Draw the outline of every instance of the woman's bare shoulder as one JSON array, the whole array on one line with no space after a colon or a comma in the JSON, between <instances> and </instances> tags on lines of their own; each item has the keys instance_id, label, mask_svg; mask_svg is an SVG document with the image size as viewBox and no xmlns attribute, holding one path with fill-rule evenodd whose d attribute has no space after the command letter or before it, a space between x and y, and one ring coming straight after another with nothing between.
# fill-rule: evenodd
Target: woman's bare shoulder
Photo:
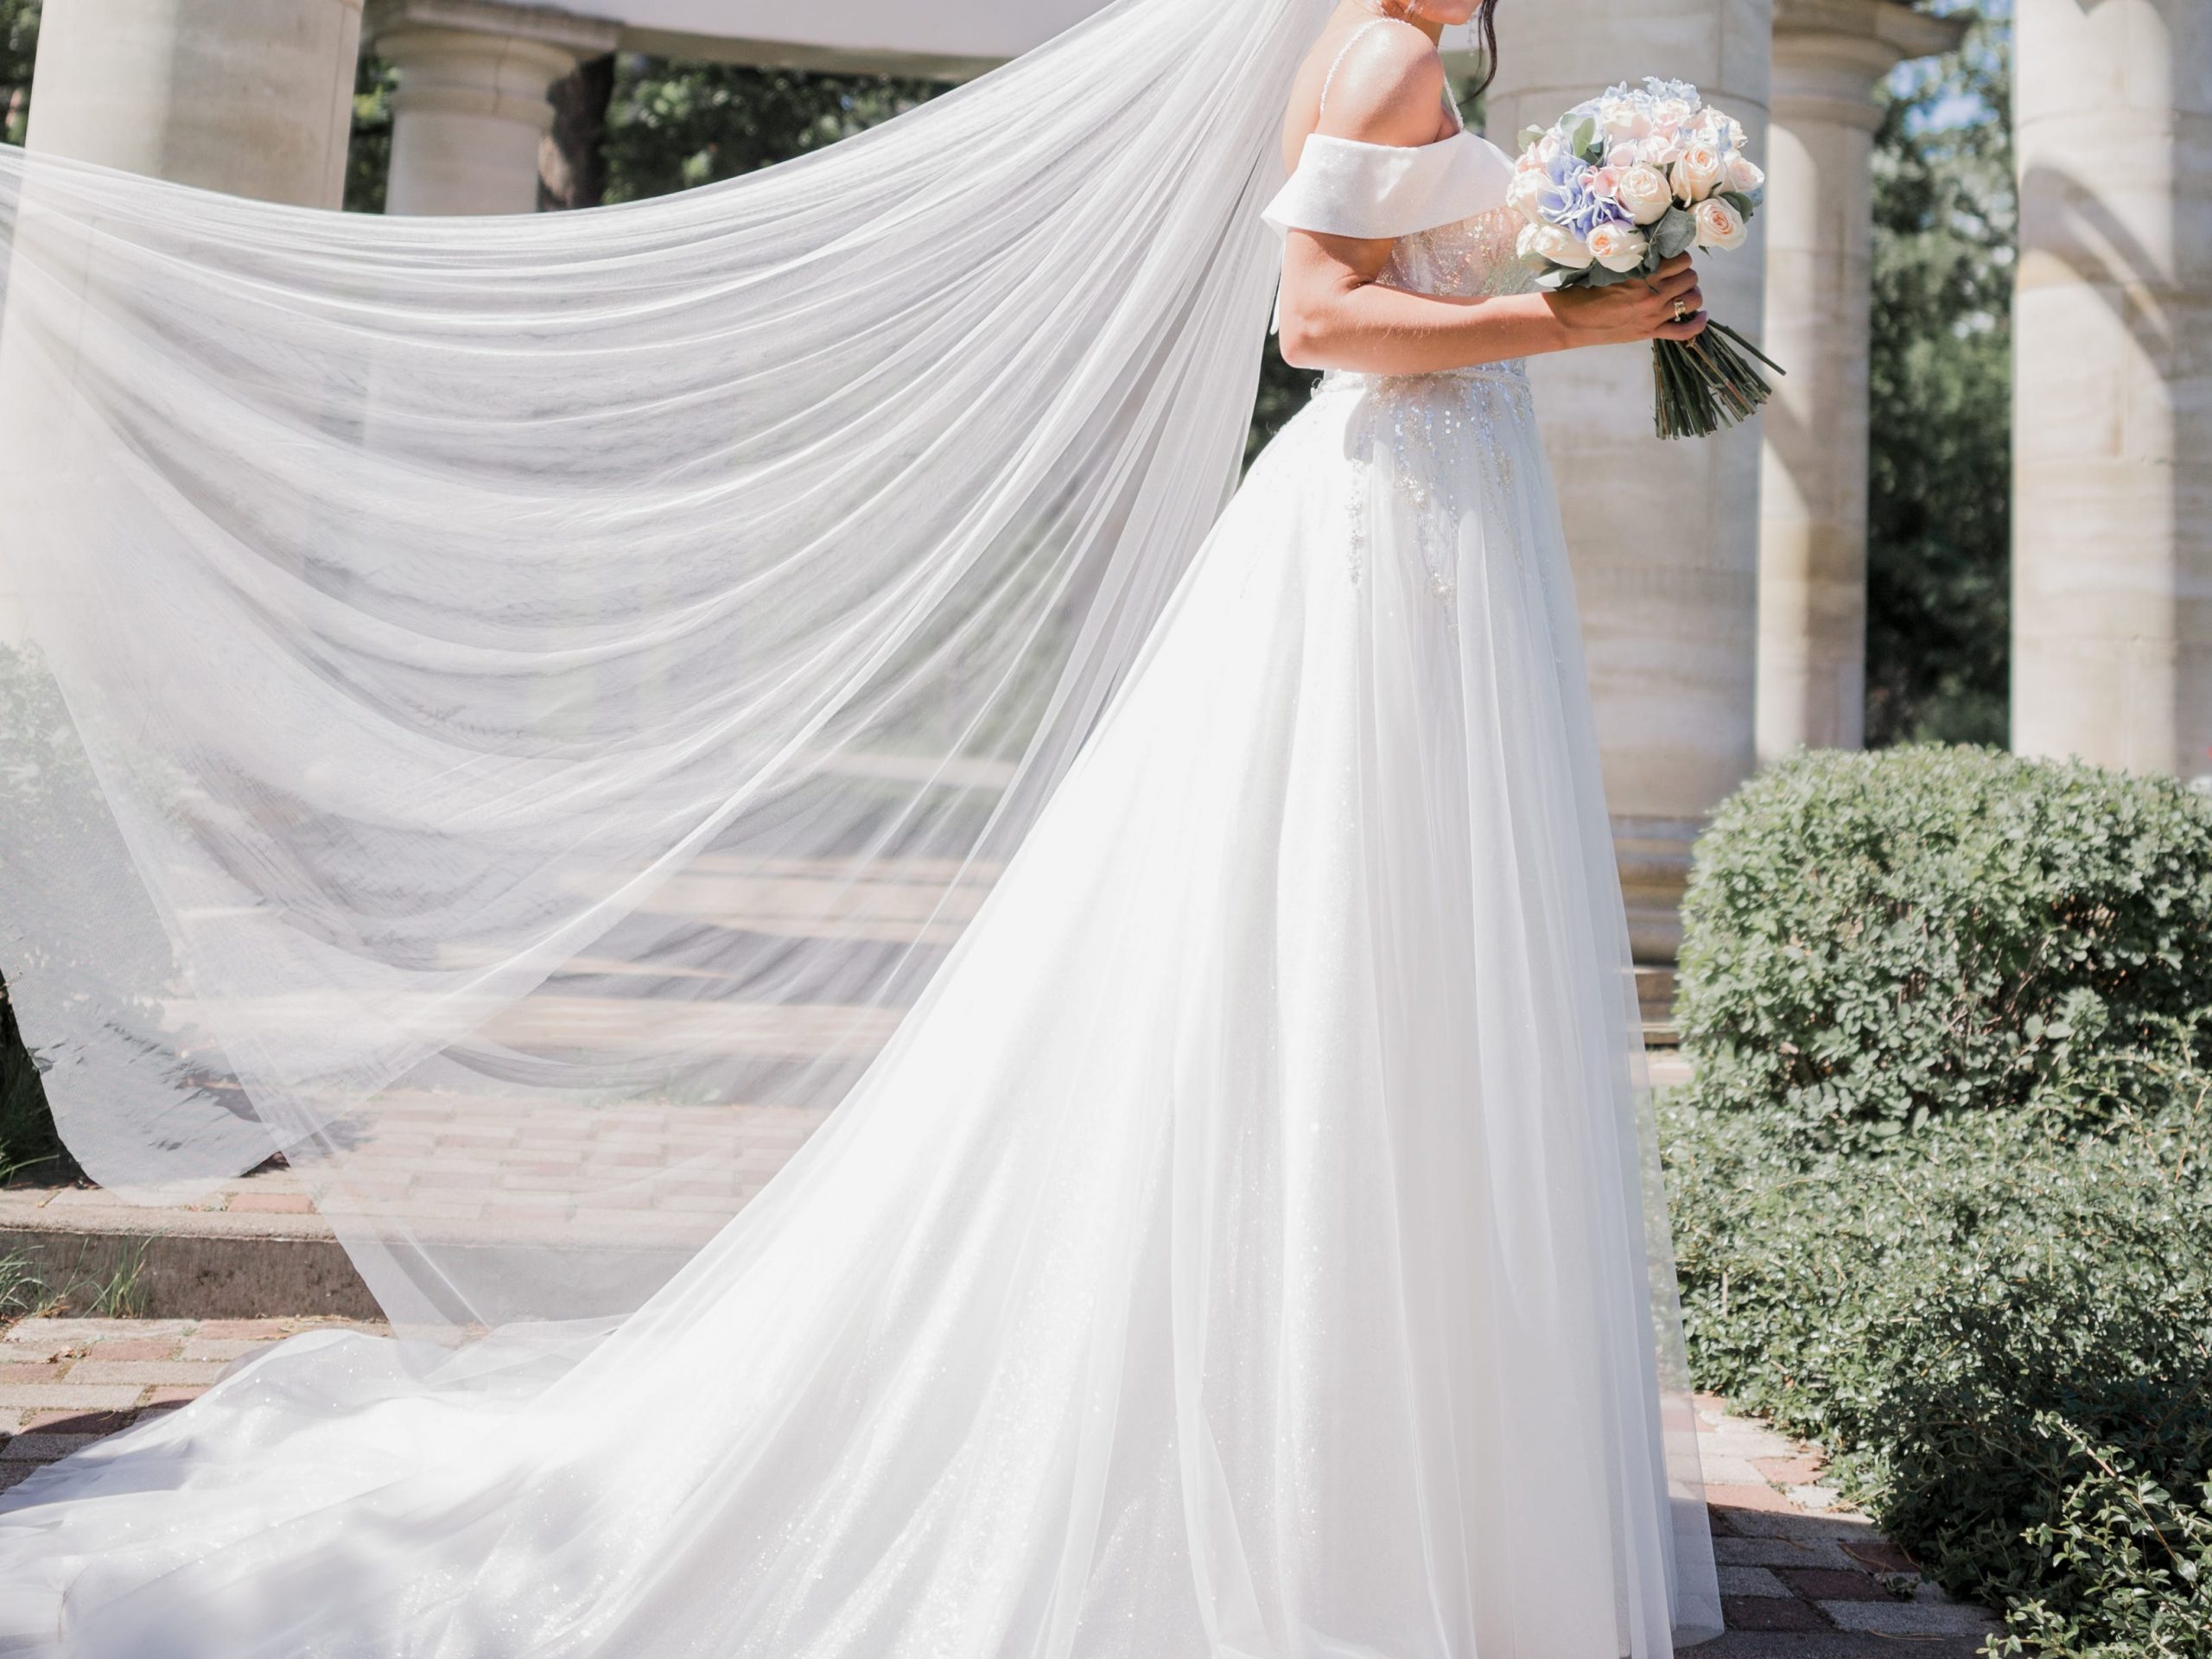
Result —
<instances>
[{"instance_id":1,"label":"woman's bare shoulder","mask_svg":"<svg viewBox=\"0 0 2212 1659\"><path fill-rule=\"evenodd\" d=\"M1290 161L1308 132L1317 132L1375 143L1414 146L1436 138L1447 82L1442 61L1432 41L1415 25L1389 18L1378 24L1327 37L1319 43L1298 79L1300 86L1285 131Z\"/></svg>"}]
</instances>

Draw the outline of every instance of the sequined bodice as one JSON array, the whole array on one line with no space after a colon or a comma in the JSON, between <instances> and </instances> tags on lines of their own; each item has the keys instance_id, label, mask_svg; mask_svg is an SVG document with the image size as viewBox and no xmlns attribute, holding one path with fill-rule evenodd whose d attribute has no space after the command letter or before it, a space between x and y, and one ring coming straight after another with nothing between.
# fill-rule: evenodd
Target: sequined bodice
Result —
<instances>
[{"instance_id":1,"label":"sequined bodice","mask_svg":"<svg viewBox=\"0 0 2212 1659\"><path fill-rule=\"evenodd\" d=\"M1397 238L1380 279L1390 286L1426 294L1459 297L1488 297L1528 291L1535 276L1516 251L1520 217L1510 208L1501 207L1473 217Z\"/></svg>"},{"instance_id":2,"label":"sequined bodice","mask_svg":"<svg viewBox=\"0 0 2212 1659\"><path fill-rule=\"evenodd\" d=\"M1494 545L1518 549L1513 527L1532 521L1521 461L1541 454L1525 365L1511 359L1420 373L1388 375L1328 369L1306 408L1276 439L1247 479L1262 480L1262 467L1313 467L1318 462L1341 480L1343 566L1353 584L1366 581L1371 558L1387 575L1384 592L1401 592L1408 577L1418 582L1456 632L1463 553ZM1503 151L1465 129L1427 144L1401 148L1309 132L1290 176L1261 214L1274 230L1392 243L1377 281L1395 289L1453 299L1487 299L1529 291L1535 277L1516 252L1520 216L1506 204L1515 163Z\"/></svg>"},{"instance_id":3,"label":"sequined bodice","mask_svg":"<svg viewBox=\"0 0 2212 1659\"><path fill-rule=\"evenodd\" d=\"M1347 494L1346 562L1353 581L1362 580L1378 502L1395 502L1404 556L1418 561L1420 580L1429 596L1455 619L1460 519L1470 512L1488 512L1503 523L1511 518L1504 504L1517 486L1515 458L1534 446L1535 420L1525 367L1518 359L1410 376L1374 375L1332 370L1323 374L1312 406L1318 417L1342 419L1344 452L1357 460L1357 476L1365 482ZM1450 297L1489 298L1529 290L1535 275L1516 253L1519 214L1503 207L1397 237L1379 280L1401 289Z\"/></svg>"},{"instance_id":4,"label":"sequined bodice","mask_svg":"<svg viewBox=\"0 0 2212 1659\"><path fill-rule=\"evenodd\" d=\"M1452 297L1492 297L1529 291L1535 275L1517 253L1516 243L1521 218L1514 209L1503 207L1398 237L1378 278L1382 283L1409 291ZM1525 385L1525 365L1516 359L1432 374L1390 377L1331 370L1319 383L1325 391L1387 385L1403 392L1449 388L1470 380L1503 378Z\"/></svg>"}]
</instances>

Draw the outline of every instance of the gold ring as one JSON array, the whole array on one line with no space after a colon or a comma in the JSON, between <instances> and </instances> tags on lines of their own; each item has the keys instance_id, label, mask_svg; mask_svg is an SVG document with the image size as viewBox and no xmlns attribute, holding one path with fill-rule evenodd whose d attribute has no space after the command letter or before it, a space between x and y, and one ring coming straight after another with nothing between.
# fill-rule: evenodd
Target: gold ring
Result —
<instances>
[{"instance_id":1,"label":"gold ring","mask_svg":"<svg viewBox=\"0 0 2212 1659\"><path fill-rule=\"evenodd\" d=\"M1682 299L1677 297L1673 303L1673 318L1677 323L1686 319L1687 313L1686 307Z\"/></svg>"}]
</instances>

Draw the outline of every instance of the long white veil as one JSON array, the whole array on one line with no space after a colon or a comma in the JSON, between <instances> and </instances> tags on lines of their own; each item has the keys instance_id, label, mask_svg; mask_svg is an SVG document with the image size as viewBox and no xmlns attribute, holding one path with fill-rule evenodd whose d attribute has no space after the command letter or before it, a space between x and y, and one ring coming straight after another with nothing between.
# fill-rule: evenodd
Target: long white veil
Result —
<instances>
[{"instance_id":1,"label":"long white veil","mask_svg":"<svg viewBox=\"0 0 2212 1659\"><path fill-rule=\"evenodd\" d=\"M1276 245L1256 213L1280 175L1274 137L1287 79L1326 9L1319 0L1126 0L1009 67L829 151L717 188L587 213L456 221L340 216L217 196L14 149L0 150L0 228L8 238L0 361L1 580L38 652L11 654L0 683L0 958L69 1147L103 1185L173 1193L286 1154L396 1319L484 1323L633 1306L733 1212L846 1090L929 976L1118 681L1236 476L1265 321Z\"/></svg>"}]
</instances>

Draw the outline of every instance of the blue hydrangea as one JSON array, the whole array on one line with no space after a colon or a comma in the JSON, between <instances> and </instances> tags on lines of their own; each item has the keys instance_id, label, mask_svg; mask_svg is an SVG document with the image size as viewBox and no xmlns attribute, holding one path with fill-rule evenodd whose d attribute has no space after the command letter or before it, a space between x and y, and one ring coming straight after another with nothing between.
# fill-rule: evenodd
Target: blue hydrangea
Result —
<instances>
[{"instance_id":1,"label":"blue hydrangea","mask_svg":"<svg viewBox=\"0 0 2212 1659\"><path fill-rule=\"evenodd\" d=\"M1598 225L1607 222L1629 222L1630 215L1618 204L1595 195L1591 188L1596 171L1586 162L1564 155L1547 166L1548 182L1538 194L1536 207L1546 221L1568 229L1579 238L1586 240Z\"/></svg>"},{"instance_id":2,"label":"blue hydrangea","mask_svg":"<svg viewBox=\"0 0 2212 1659\"><path fill-rule=\"evenodd\" d=\"M1694 109L1702 107L1702 100L1695 85L1686 81L1647 76L1640 88L1632 88L1626 82L1614 84L1600 93L1577 105L1565 113L1559 124L1562 130L1572 127L1577 120L1586 117L1595 118L1604 105L1610 100L1624 100L1647 110L1661 99L1674 98L1688 101Z\"/></svg>"}]
</instances>

